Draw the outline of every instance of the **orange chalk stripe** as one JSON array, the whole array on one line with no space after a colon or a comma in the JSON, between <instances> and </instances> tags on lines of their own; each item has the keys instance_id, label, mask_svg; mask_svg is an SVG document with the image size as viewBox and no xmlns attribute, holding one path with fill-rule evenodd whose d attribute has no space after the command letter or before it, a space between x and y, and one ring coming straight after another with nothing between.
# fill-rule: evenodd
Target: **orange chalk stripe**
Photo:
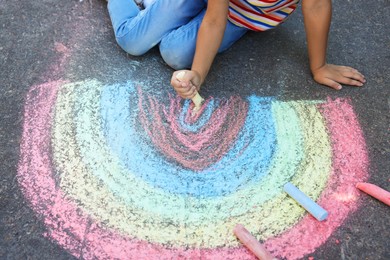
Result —
<instances>
[{"instance_id":1,"label":"orange chalk stripe","mask_svg":"<svg viewBox=\"0 0 390 260\"><path fill-rule=\"evenodd\" d=\"M384 203L389 206L390 206L390 192L387 191L373 184L367 183L358 183L356 186L358 189L370 195Z\"/></svg>"}]
</instances>

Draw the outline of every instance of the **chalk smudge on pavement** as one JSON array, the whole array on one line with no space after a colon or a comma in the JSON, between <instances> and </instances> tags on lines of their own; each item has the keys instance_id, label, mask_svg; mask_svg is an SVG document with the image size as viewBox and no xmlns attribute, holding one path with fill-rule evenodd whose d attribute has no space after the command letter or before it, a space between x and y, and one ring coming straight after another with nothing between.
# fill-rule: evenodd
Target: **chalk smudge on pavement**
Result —
<instances>
[{"instance_id":1,"label":"chalk smudge on pavement","mask_svg":"<svg viewBox=\"0 0 390 260\"><path fill-rule=\"evenodd\" d=\"M47 227L47 236L77 257L88 259L116 258L120 259L139 258L155 259L178 258L225 259L230 256L239 259L255 258L234 237L232 230L237 223L244 224L275 256L296 259L316 251L357 207L356 200L359 196L353 184L366 180L368 163L364 138L352 106L347 99L315 101L279 101L274 98L254 96L207 99L203 110L195 120L188 117L190 102L168 96L168 101L164 102L142 91L142 82L105 85L95 79L71 83L57 81L32 87L26 101L18 180L26 198ZM289 180L331 213L327 222L318 222L282 192L282 186Z\"/></svg>"}]
</instances>

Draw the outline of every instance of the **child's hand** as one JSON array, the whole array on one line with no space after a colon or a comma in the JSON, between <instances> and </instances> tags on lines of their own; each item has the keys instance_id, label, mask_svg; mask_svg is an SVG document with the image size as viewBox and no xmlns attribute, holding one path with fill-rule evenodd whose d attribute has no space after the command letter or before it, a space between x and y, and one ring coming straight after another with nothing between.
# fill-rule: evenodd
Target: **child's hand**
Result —
<instances>
[{"instance_id":1,"label":"child's hand","mask_svg":"<svg viewBox=\"0 0 390 260\"><path fill-rule=\"evenodd\" d=\"M349 67L330 64L326 64L318 69L312 71L314 80L319 83L325 85L334 89L339 90L342 88L341 84L349 85L354 86L362 86L366 81L364 76L360 72L353 68Z\"/></svg>"},{"instance_id":2,"label":"child's hand","mask_svg":"<svg viewBox=\"0 0 390 260\"><path fill-rule=\"evenodd\" d=\"M182 70L178 71L175 71L172 76L171 80L171 84L179 96L186 99L190 99L194 97L197 92L200 88L200 85L201 81L200 76L197 72L189 70ZM179 73L183 74L183 72L185 72L183 76L178 78Z\"/></svg>"}]
</instances>

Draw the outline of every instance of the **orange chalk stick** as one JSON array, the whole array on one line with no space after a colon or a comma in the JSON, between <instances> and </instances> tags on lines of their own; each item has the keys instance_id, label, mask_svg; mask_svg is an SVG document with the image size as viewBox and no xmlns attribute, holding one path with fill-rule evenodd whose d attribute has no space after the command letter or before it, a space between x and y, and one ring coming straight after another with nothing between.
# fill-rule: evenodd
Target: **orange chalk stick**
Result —
<instances>
[{"instance_id":1,"label":"orange chalk stick","mask_svg":"<svg viewBox=\"0 0 390 260\"><path fill-rule=\"evenodd\" d=\"M373 184L367 183L358 183L356 186L357 188L366 193L370 195L384 203L390 206L390 192L387 191Z\"/></svg>"},{"instance_id":2,"label":"orange chalk stick","mask_svg":"<svg viewBox=\"0 0 390 260\"><path fill-rule=\"evenodd\" d=\"M237 224L234 229L234 233L241 242L257 257L262 260L277 260L276 258L272 256L258 240L242 225L241 224Z\"/></svg>"}]
</instances>

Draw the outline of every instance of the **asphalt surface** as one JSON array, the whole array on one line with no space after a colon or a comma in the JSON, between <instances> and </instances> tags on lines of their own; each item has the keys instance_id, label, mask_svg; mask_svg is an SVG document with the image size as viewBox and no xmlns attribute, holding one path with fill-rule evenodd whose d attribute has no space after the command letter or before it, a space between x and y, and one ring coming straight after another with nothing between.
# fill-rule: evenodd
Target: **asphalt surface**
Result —
<instances>
[{"instance_id":1,"label":"asphalt surface","mask_svg":"<svg viewBox=\"0 0 390 260\"><path fill-rule=\"evenodd\" d=\"M82 2L45 0L41 1L2 1L0 3L0 112L0 159L0 259L75 259L65 249L44 237L45 225L30 207L20 189L17 177L23 121L23 112L27 93L32 86L60 79L74 81L94 77L105 83L127 81L130 74L135 80L142 81L147 77L152 84L168 86L172 70L163 62L156 48L141 57L132 57L124 53L115 43L105 1L91 0ZM334 11L328 51L328 62L347 65L357 68L365 75L367 82L362 88L345 87L339 92L316 84L312 79L308 67L302 16L299 9L285 24L275 30L263 33L249 33L226 52L217 57L202 92L203 96L229 96L237 93L241 96L255 95L276 97L280 100L306 100L334 98L350 98L364 135L369 159L369 181L390 191L390 134L390 93L389 88L390 76L390 1L378 0L373 3L361 0L349 1L336 0L334 4ZM326 243L304 258L325 259L390 259L390 208L369 196L362 196L359 209L348 217L346 221L333 233Z\"/></svg>"}]
</instances>

